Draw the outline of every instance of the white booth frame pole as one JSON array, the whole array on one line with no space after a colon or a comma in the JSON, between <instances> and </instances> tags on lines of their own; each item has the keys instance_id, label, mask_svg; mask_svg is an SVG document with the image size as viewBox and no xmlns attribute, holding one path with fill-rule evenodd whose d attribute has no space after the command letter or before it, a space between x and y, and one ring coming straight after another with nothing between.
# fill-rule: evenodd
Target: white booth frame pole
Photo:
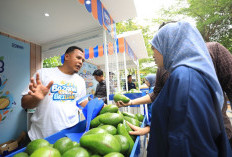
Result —
<instances>
[{"instance_id":1,"label":"white booth frame pole","mask_svg":"<svg viewBox=\"0 0 232 157\"><path fill-rule=\"evenodd\" d=\"M124 51L123 55L124 59L124 63L125 77L126 90L128 93L128 86L127 73L126 59L126 52Z\"/></svg>"},{"instance_id":2,"label":"white booth frame pole","mask_svg":"<svg viewBox=\"0 0 232 157\"><path fill-rule=\"evenodd\" d=\"M118 58L117 49L116 44L116 40L114 41L115 45L115 48L114 49L116 57L116 64L117 78L117 90L118 88L117 92L121 92L120 83L120 76L119 71Z\"/></svg>"},{"instance_id":3,"label":"white booth frame pole","mask_svg":"<svg viewBox=\"0 0 232 157\"><path fill-rule=\"evenodd\" d=\"M127 74L128 76L127 72L126 59L126 52L125 50L123 54L124 56L124 66L125 74L125 78L126 84L125 82L126 86L126 90L128 93L128 85ZM129 106L127 107L129 114L130 112L130 107Z\"/></svg>"},{"instance_id":4,"label":"white booth frame pole","mask_svg":"<svg viewBox=\"0 0 232 157\"><path fill-rule=\"evenodd\" d=\"M143 104L145 105L140 105L140 113L144 115L145 115L143 107L145 107L145 112L147 113L146 116L148 120L148 108L147 104ZM137 68L138 80L138 84L140 90L141 79L140 81L140 76L139 63L138 58L136 62L137 62Z\"/></svg>"},{"instance_id":5,"label":"white booth frame pole","mask_svg":"<svg viewBox=\"0 0 232 157\"><path fill-rule=\"evenodd\" d=\"M137 73L138 83L138 87L140 91L141 82L140 77L140 75L139 62L137 58Z\"/></svg>"},{"instance_id":6,"label":"white booth frame pole","mask_svg":"<svg viewBox=\"0 0 232 157\"><path fill-rule=\"evenodd\" d=\"M138 59L136 60L137 64L137 71L138 83L139 91L140 89L141 82L140 78L140 74L139 63ZM147 104L143 104L145 105L140 105L140 113L144 115L145 115L144 110L145 108L145 112L148 113L148 111ZM147 117L148 120L148 114L146 115Z\"/></svg>"},{"instance_id":7,"label":"white booth frame pole","mask_svg":"<svg viewBox=\"0 0 232 157\"><path fill-rule=\"evenodd\" d=\"M106 82L106 86L107 100L108 105L109 103L109 95L110 91L109 84L109 68L108 59L107 44L106 30L103 28L103 37L104 49L105 63L105 70Z\"/></svg>"}]
</instances>

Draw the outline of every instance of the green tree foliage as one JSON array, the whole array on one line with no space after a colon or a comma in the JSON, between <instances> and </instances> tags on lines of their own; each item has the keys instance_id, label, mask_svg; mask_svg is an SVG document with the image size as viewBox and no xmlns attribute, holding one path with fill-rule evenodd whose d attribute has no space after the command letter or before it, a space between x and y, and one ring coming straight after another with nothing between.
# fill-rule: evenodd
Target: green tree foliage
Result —
<instances>
[{"instance_id":1,"label":"green tree foliage","mask_svg":"<svg viewBox=\"0 0 232 157\"><path fill-rule=\"evenodd\" d=\"M132 31L138 30L142 30L142 32L146 48L147 48L148 55L151 56L153 53L151 49L151 45L150 47L149 41L152 37L153 33L152 35L149 31L149 25L147 26L142 26L138 24L132 20L129 20L124 22L118 23L116 25L117 34L122 34L123 32Z\"/></svg>"},{"instance_id":2,"label":"green tree foliage","mask_svg":"<svg viewBox=\"0 0 232 157\"><path fill-rule=\"evenodd\" d=\"M116 26L117 34L122 34L123 32L139 30L139 29L143 31L142 32L146 48L146 49L148 53L149 58L147 59L141 59L139 60L140 66L140 72L142 75L146 75L150 73L156 73L157 68L155 67L145 67L142 65L147 64L154 62L153 57L152 59L153 51L152 52L151 47L149 41L152 38L153 34L149 32L150 28L150 26L149 25L145 26L142 26L138 24L132 20L128 20L120 23L117 23ZM132 74L134 73L129 73Z\"/></svg>"},{"instance_id":3,"label":"green tree foliage","mask_svg":"<svg viewBox=\"0 0 232 157\"><path fill-rule=\"evenodd\" d=\"M167 20L173 20L172 18L178 15L182 15L186 16L191 17L196 21L196 25L203 37L206 42L215 41L220 43L223 45L232 52L232 0L177 0L177 4L167 9L163 9L162 12Z\"/></svg>"},{"instance_id":4,"label":"green tree foliage","mask_svg":"<svg viewBox=\"0 0 232 157\"><path fill-rule=\"evenodd\" d=\"M43 60L43 68L49 68L56 67L62 65L60 57L62 56L59 55L57 56L56 56L49 58Z\"/></svg>"}]
</instances>

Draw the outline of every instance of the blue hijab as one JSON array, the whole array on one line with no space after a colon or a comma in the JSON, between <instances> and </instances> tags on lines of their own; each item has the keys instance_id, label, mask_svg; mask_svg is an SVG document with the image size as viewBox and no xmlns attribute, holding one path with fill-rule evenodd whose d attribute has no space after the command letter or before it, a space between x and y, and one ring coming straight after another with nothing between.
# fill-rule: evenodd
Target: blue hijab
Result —
<instances>
[{"instance_id":1,"label":"blue hijab","mask_svg":"<svg viewBox=\"0 0 232 157\"><path fill-rule=\"evenodd\" d=\"M150 83L150 87L148 88L154 87L155 86L156 78L156 74L149 74L144 78Z\"/></svg>"},{"instance_id":2,"label":"blue hijab","mask_svg":"<svg viewBox=\"0 0 232 157\"><path fill-rule=\"evenodd\" d=\"M180 22L168 24L161 28L151 41L152 46L160 52L163 56L164 62L164 66L167 71L171 72L179 66L185 66L189 67L198 71L203 75L204 75L208 84L214 92L216 96L216 102L222 109L224 99L222 90L220 85L209 53L205 43L201 35L197 29L189 24L188 22L180 21Z\"/></svg>"}]
</instances>

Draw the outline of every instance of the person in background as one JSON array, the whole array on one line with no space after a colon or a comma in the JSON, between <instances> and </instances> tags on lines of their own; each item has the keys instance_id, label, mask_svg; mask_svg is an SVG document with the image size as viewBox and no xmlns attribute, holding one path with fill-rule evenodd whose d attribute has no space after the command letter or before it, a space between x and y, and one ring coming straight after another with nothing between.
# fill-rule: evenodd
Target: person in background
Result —
<instances>
[{"instance_id":1,"label":"person in background","mask_svg":"<svg viewBox=\"0 0 232 157\"><path fill-rule=\"evenodd\" d=\"M24 109L36 109L31 118L31 126L29 129L27 137L28 143L30 140L41 139L49 136L66 128L71 127L75 125L79 122L78 109L75 102L86 95L86 88L84 79L77 74L80 69L85 61L84 56L83 50L76 46L70 46L66 51L64 55L64 61L63 65L58 67L52 68L43 68L38 70L34 76L30 78L30 83L28 87L22 92L21 104ZM88 99L83 99L80 103L81 107L85 107L88 102Z\"/></svg>"},{"instance_id":2,"label":"person in background","mask_svg":"<svg viewBox=\"0 0 232 157\"><path fill-rule=\"evenodd\" d=\"M164 86L155 100L152 105L152 118L150 127L141 128L130 125L135 132L131 132L130 134L142 135L150 132L150 136L148 148L148 156L166 157L167 156L199 156L206 157L204 156L216 157L220 156L227 157L232 156L231 150L228 139L226 135L221 113L221 111L223 104L223 93L219 82L217 78L213 63L206 46L198 30L186 22L180 22L168 24L161 28L151 41L155 61L158 67L164 67L170 74L170 75ZM117 102L117 106L122 106L146 103L151 103L153 99L148 95L144 96L144 97L132 100L127 105L122 102Z\"/></svg>"},{"instance_id":3,"label":"person in background","mask_svg":"<svg viewBox=\"0 0 232 157\"><path fill-rule=\"evenodd\" d=\"M132 82L132 75L128 75L127 77L128 83L128 91L130 91L132 89L136 89L136 85ZM125 82L124 89L125 91L126 89L126 84Z\"/></svg>"},{"instance_id":4,"label":"person in background","mask_svg":"<svg viewBox=\"0 0 232 157\"><path fill-rule=\"evenodd\" d=\"M150 74L146 76L145 79L145 83L149 88L149 92L147 93L153 93L154 88L155 86L156 78L156 74ZM151 103L146 105L148 106L148 112L149 120L150 122L151 116L151 105L152 107Z\"/></svg>"},{"instance_id":5,"label":"person in background","mask_svg":"<svg viewBox=\"0 0 232 157\"><path fill-rule=\"evenodd\" d=\"M145 83L149 88L149 93L152 93L155 86L156 78L156 74L148 74L145 78Z\"/></svg>"},{"instance_id":6,"label":"person in background","mask_svg":"<svg viewBox=\"0 0 232 157\"><path fill-rule=\"evenodd\" d=\"M114 94L115 90L115 88L117 88L116 82L114 80L115 74L113 72L109 72L109 81L110 85L109 83L110 87L110 94Z\"/></svg>"},{"instance_id":7,"label":"person in background","mask_svg":"<svg viewBox=\"0 0 232 157\"><path fill-rule=\"evenodd\" d=\"M97 82L98 80L98 84L96 88L96 93L95 91L94 97L96 97L102 99L104 102L105 103L107 104L107 98L106 85L106 81L104 80L103 71L100 69L98 69L94 71L93 74L94 77Z\"/></svg>"}]
</instances>

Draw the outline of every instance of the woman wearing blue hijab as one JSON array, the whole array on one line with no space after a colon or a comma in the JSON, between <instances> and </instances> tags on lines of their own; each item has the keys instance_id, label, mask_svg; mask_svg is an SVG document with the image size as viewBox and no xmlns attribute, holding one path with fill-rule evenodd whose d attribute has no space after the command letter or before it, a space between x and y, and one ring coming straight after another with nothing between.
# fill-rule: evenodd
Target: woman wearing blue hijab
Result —
<instances>
[{"instance_id":1,"label":"woman wearing blue hijab","mask_svg":"<svg viewBox=\"0 0 232 157\"><path fill-rule=\"evenodd\" d=\"M145 78L145 83L149 88L149 90L153 90L151 89L154 88L156 79L156 74L148 74Z\"/></svg>"},{"instance_id":2,"label":"woman wearing blue hijab","mask_svg":"<svg viewBox=\"0 0 232 157\"><path fill-rule=\"evenodd\" d=\"M141 130L137 128L133 134L145 134L150 131L150 137L147 151L149 157L231 157L232 155L228 140L226 136L221 114L221 110L223 103L223 94L215 72L211 58L202 37L197 29L186 22L182 22L172 23L168 24L161 28L151 41L152 48L154 52L154 58L157 65L164 68L171 73L169 78L157 98L152 104L152 116L150 130L148 126ZM129 102L129 104L135 104L147 101L148 103L148 97L145 97ZM124 106L120 101L118 106ZM135 130L135 126L131 128Z\"/></svg>"},{"instance_id":3,"label":"woman wearing blue hijab","mask_svg":"<svg viewBox=\"0 0 232 157\"><path fill-rule=\"evenodd\" d=\"M206 46L198 30L186 22L179 22L177 23L172 23L165 26L155 35L151 42L153 48L155 61L159 67L165 66L163 67L171 73L170 77L154 103L152 107L151 134L148 149L148 156L183 156L187 157L189 156L216 157L220 156L227 157L232 156L230 147L225 132L222 119L221 110L223 103L223 94L214 69L213 64Z\"/></svg>"}]
</instances>

